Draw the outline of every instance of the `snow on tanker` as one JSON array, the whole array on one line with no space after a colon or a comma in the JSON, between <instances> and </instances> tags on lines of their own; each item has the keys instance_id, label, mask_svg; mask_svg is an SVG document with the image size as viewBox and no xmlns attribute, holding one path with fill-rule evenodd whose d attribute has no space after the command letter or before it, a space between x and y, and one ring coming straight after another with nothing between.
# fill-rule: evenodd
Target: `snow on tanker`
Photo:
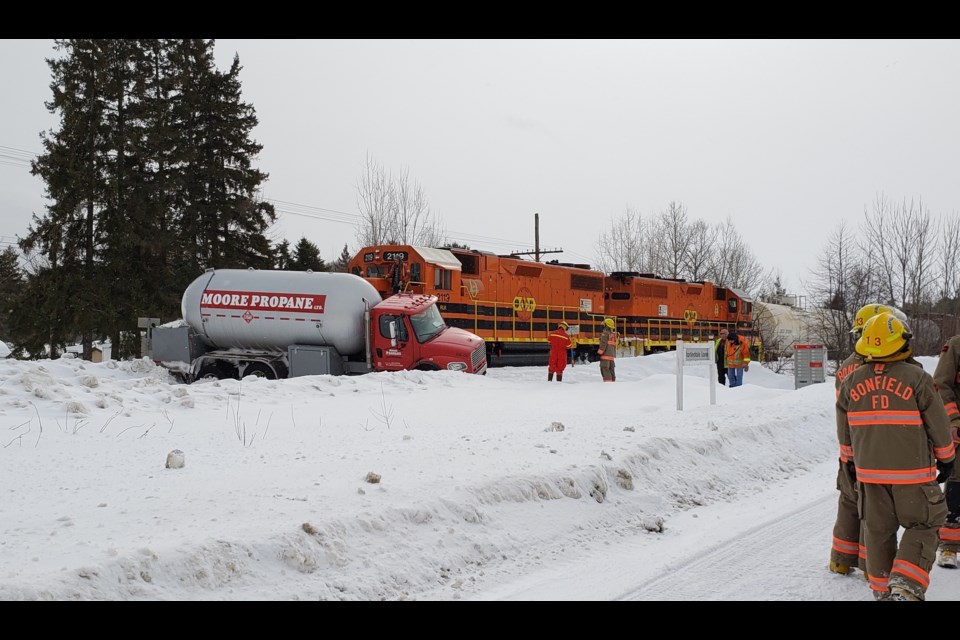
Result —
<instances>
[{"instance_id":1,"label":"snow on tanker","mask_svg":"<svg viewBox=\"0 0 960 640\"><path fill-rule=\"evenodd\" d=\"M228 269L209 269L186 288L181 299L182 320L151 328L147 336L152 359L188 381L204 378L240 378L249 374L274 379L317 374L351 374L408 369L435 370L445 369L484 374L487 367L484 340L462 329L447 326L432 295L405 293L384 298L364 279L349 273Z\"/></svg>"}]
</instances>

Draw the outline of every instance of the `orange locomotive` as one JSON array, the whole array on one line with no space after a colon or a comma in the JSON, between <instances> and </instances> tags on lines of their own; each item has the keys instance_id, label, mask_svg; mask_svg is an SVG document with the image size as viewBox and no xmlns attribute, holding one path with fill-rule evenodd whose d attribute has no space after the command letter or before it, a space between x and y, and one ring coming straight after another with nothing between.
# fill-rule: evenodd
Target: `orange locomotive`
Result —
<instances>
[{"instance_id":1,"label":"orange locomotive","mask_svg":"<svg viewBox=\"0 0 960 640\"><path fill-rule=\"evenodd\" d=\"M439 309L449 325L465 329L485 339L489 366L547 365L549 354L548 334L561 320L568 323L575 346L575 359L594 361L605 316L615 318L623 349L633 355L675 349L677 339L707 342L723 327L736 331L755 344L751 301L741 293L706 282L695 283L624 272L606 274L583 264L540 262L468 249L440 249L403 245L365 246L348 264L349 271L370 281L384 298L399 291L436 295Z\"/></svg>"}]
</instances>

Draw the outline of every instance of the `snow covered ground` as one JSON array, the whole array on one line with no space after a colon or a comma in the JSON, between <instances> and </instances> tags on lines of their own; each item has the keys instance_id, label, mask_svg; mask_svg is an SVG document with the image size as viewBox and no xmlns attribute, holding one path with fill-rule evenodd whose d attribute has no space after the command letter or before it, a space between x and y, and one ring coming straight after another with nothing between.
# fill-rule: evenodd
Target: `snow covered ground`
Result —
<instances>
[{"instance_id":1,"label":"snow covered ground","mask_svg":"<svg viewBox=\"0 0 960 640\"><path fill-rule=\"evenodd\" d=\"M4 470L0 516L0 600L873 600L861 575L837 576L826 571L836 500L836 444L832 380L795 390L793 378L753 365L740 388L716 387L716 405L710 405L708 366L685 368L682 411L677 409L676 357L673 353L617 360L618 382L602 384L597 364L568 367L562 383L547 383L545 368L500 368L480 377L456 372L377 373L353 377L312 376L286 380L205 381L183 386L148 360L94 364L71 358L32 362L0 359L0 464ZM934 567L928 600L960 600L960 573ZM182 451L183 468L167 468L168 453ZM930 372L937 360L920 358Z\"/></svg>"}]
</instances>

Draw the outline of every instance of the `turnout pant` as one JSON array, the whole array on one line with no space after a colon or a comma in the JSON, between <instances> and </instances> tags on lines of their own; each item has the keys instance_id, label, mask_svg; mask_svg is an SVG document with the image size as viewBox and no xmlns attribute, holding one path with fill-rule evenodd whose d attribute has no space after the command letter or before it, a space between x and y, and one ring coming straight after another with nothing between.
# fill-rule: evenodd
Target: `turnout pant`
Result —
<instances>
[{"instance_id":1,"label":"turnout pant","mask_svg":"<svg viewBox=\"0 0 960 640\"><path fill-rule=\"evenodd\" d=\"M859 484L860 511L863 523L867 570L870 588L875 591L886 592L894 585L904 588L923 600L930 581L930 570L937 556L938 531L945 522L947 509L944 496L938 484L937 483L896 485L864 483ZM901 526L903 530L898 546L898 533Z\"/></svg>"},{"instance_id":2,"label":"turnout pant","mask_svg":"<svg viewBox=\"0 0 960 640\"><path fill-rule=\"evenodd\" d=\"M611 359L601 359L600 364L600 371L604 382L612 382L616 380L615 371L615 360Z\"/></svg>"},{"instance_id":3,"label":"turnout pant","mask_svg":"<svg viewBox=\"0 0 960 640\"><path fill-rule=\"evenodd\" d=\"M845 467L845 463L840 459L836 485L839 492L837 514L833 529L830 561L851 567L856 567L866 572L866 556L862 538L862 530L858 507L858 493L857 486L852 480Z\"/></svg>"}]
</instances>

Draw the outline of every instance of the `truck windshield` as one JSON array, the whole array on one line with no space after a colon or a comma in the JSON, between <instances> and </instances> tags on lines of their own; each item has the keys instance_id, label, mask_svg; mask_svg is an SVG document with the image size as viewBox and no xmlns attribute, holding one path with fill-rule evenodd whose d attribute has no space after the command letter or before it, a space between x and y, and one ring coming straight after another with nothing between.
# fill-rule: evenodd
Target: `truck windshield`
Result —
<instances>
[{"instance_id":1,"label":"truck windshield","mask_svg":"<svg viewBox=\"0 0 960 640\"><path fill-rule=\"evenodd\" d=\"M441 332L446 326L444 321L436 305L432 305L422 312L415 315L411 316L411 323L417 339L420 343L426 342Z\"/></svg>"}]
</instances>

